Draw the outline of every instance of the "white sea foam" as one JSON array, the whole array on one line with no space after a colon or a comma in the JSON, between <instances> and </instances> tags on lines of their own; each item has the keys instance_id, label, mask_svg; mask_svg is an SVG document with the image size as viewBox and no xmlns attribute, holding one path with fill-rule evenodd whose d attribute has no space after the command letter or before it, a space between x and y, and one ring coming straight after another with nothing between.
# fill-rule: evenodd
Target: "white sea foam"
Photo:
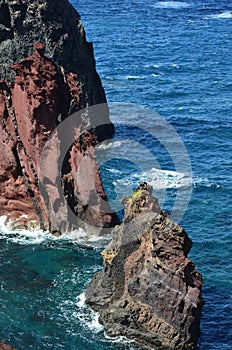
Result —
<instances>
[{"instance_id":1,"label":"white sea foam","mask_svg":"<svg viewBox=\"0 0 232 350\"><path fill-rule=\"evenodd\" d=\"M38 229L31 230L21 229L12 229L13 223L10 222L6 223L7 217L2 215L0 218L0 238L13 242L17 244L28 245L41 244L46 241L55 242L59 242L69 241L75 244L80 245L84 247L88 247L101 248L109 241L110 237L106 235L102 236L90 234L81 228L71 231L73 232L63 233L61 236L57 237L53 235L47 231L43 231Z\"/></svg>"},{"instance_id":2,"label":"white sea foam","mask_svg":"<svg viewBox=\"0 0 232 350\"><path fill-rule=\"evenodd\" d=\"M232 11L225 11L225 12L218 14L210 15L206 16L206 19L225 19L232 18Z\"/></svg>"},{"instance_id":3,"label":"white sea foam","mask_svg":"<svg viewBox=\"0 0 232 350\"><path fill-rule=\"evenodd\" d=\"M79 241L88 239L88 235L86 231L81 228L77 229L79 230L74 230L71 232L62 234L61 236L56 239L60 240L64 240Z\"/></svg>"},{"instance_id":4,"label":"white sea foam","mask_svg":"<svg viewBox=\"0 0 232 350\"><path fill-rule=\"evenodd\" d=\"M126 344L131 344L135 343L135 341L131 339L126 338L125 336L112 337L108 336L104 331L104 335L106 339L111 341L113 343L120 344L124 343L122 344L128 345ZM135 349L134 347L130 347L130 350ZM137 346L136 349L138 349Z\"/></svg>"},{"instance_id":5,"label":"white sea foam","mask_svg":"<svg viewBox=\"0 0 232 350\"><path fill-rule=\"evenodd\" d=\"M215 182L210 181L208 178L197 177L197 176L193 178L193 185L195 188L201 186L209 188L216 188L216 189L221 187L221 185Z\"/></svg>"},{"instance_id":6,"label":"white sea foam","mask_svg":"<svg viewBox=\"0 0 232 350\"><path fill-rule=\"evenodd\" d=\"M126 76L125 79L130 80L138 79L142 79L144 77L142 76L141 76L137 75L139 76L133 75L128 75L130 76Z\"/></svg>"},{"instance_id":7,"label":"white sea foam","mask_svg":"<svg viewBox=\"0 0 232 350\"><path fill-rule=\"evenodd\" d=\"M123 142L126 142L126 140L122 140L124 141L105 141L101 143L95 147L96 151L99 150L99 151L101 150L112 149L116 148L121 147Z\"/></svg>"},{"instance_id":8,"label":"white sea foam","mask_svg":"<svg viewBox=\"0 0 232 350\"><path fill-rule=\"evenodd\" d=\"M77 309L78 310L73 313L73 316L77 318L81 321L83 325L90 329L93 332L97 333L102 332L104 328L102 324L99 323L99 313L95 312L87 307L85 300L86 300L85 293L81 293L78 297L77 295L77 300L78 300L76 304Z\"/></svg>"},{"instance_id":9,"label":"white sea foam","mask_svg":"<svg viewBox=\"0 0 232 350\"><path fill-rule=\"evenodd\" d=\"M130 175L126 180L125 178L114 182L115 187L119 187L123 184L127 186L131 183L135 185L141 182L146 181L154 187L154 189L167 189L178 188L182 187L191 186L192 182L191 177L179 172L154 168L151 169L140 174L136 174Z\"/></svg>"},{"instance_id":10,"label":"white sea foam","mask_svg":"<svg viewBox=\"0 0 232 350\"><path fill-rule=\"evenodd\" d=\"M129 191L131 192L132 188L134 188L141 182L145 181L152 185L155 191L156 190L176 189L185 188L191 186L196 187L200 186L209 187L220 188L220 185L215 182L211 181L207 178L204 178L197 176L192 177L183 173L169 170L165 170L153 168L149 170L141 173L141 174L137 173L133 174L126 178L120 179L113 182L116 191L119 197L124 194L123 191L125 192L128 188L128 195L130 194Z\"/></svg>"},{"instance_id":11,"label":"white sea foam","mask_svg":"<svg viewBox=\"0 0 232 350\"><path fill-rule=\"evenodd\" d=\"M190 6L190 4L186 2L174 1L161 1L156 3L155 2L154 7L159 8L166 8L175 9L186 8Z\"/></svg>"},{"instance_id":12,"label":"white sea foam","mask_svg":"<svg viewBox=\"0 0 232 350\"><path fill-rule=\"evenodd\" d=\"M77 301L76 305L77 309L73 314L73 316L79 319L84 327L86 327L94 333L99 334L97 333L102 333L104 330L104 326L99 322L99 318L100 314L90 309L85 303L86 299L85 293L81 293L78 297L77 295ZM108 336L104 331L104 336L106 340L106 341L110 341L112 343L130 345L135 344L134 343L134 341L127 338L123 336L113 337ZM131 350L137 349L135 347L131 346L128 348Z\"/></svg>"},{"instance_id":13,"label":"white sea foam","mask_svg":"<svg viewBox=\"0 0 232 350\"><path fill-rule=\"evenodd\" d=\"M153 168L149 171L146 171L142 173L142 180L146 181L152 184L153 187L157 189L166 189L179 188L189 186L191 186L192 182L192 178L183 173L174 171Z\"/></svg>"},{"instance_id":14,"label":"white sea foam","mask_svg":"<svg viewBox=\"0 0 232 350\"><path fill-rule=\"evenodd\" d=\"M56 239L56 240L65 241L69 241L77 245L88 248L102 248L109 242L110 238L110 236L105 234L106 235L95 235L92 233L88 233L84 230L81 227L80 229L72 231L72 232L65 233Z\"/></svg>"},{"instance_id":15,"label":"white sea foam","mask_svg":"<svg viewBox=\"0 0 232 350\"><path fill-rule=\"evenodd\" d=\"M85 303L86 297L85 298L85 294L84 292L82 293L78 296L77 297L78 302L75 304L79 307L77 308L84 308L86 307Z\"/></svg>"},{"instance_id":16,"label":"white sea foam","mask_svg":"<svg viewBox=\"0 0 232 350\"><path fill-rule=\"evenodd\" d=\"M0 238L4 238L18 244L39 244L48 239L49 238L53 237L49 232L45 232L41 230L37 229L30 228L30 230L22 229L17 229L13 230L11 226L14 226L12 221L6 222L7 218L6 216L1 216L0 219ZM23 217L26 218L26 216Z\"/></svg>"}]
</instances>

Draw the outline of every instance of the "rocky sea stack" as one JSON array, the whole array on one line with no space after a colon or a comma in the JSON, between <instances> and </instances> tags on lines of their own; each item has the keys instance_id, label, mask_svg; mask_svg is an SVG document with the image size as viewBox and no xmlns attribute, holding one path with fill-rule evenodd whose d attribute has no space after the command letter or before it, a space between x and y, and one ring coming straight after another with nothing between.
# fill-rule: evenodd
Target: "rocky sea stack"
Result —
<instances>
[{"instance_id":1,"label":"rocky sea stack","mask_svg":"<svg viewBox=\"0 0 232 350\"><path fill-rule=\"evenodd\" d=\"M1 142L0 165L0 215L5 215L15 228L41 228L56 233L69 231L79 227L86 228L86 225L102 228L114 226L118 221L116 214L111 214L102 184L96 159L94 147L98 142L111 137L115 130L109 119L105 95L98 75L96 71L92 44L86 41L85 34L79 15L67 0L40 1L0 1L0 79L0 134ZM78 114L69 122L63 123L71 116L85 108L85 113ZM52 133L54 135L44 153L44 147ZM101 104L101 108L89 109L94 104ZM64 141L69 141L69 149L65 149ZM78 174L80 162L82 166L81 173ZM38 175L42 172L42 178Z\"/></svg>"},{"instance_id":2,"label":"rocky sea stack","mask_svg":"<svg viewBox=\"0 0 232 350\"><path fill-rule=\"evenodd\" d=\"M86 295L86 301L88 305L100 314L100 321L105 327L106 333L111 336L125 336L156 349L193 349L200 334L200 320L203 301L201 293L202 281L201 275L195 268L194 263L187 258L192 243L186 232L177 224L169 219L168 215L159 207L157 199L151 195L152 189L148 187L141 188L134 192L130 198L124 198L123 202L125 206L125 215L122 225L114 227L112 240L102 253L103 259L103 270L94 276L88 287Z\"/></svg>"}]
</instances>

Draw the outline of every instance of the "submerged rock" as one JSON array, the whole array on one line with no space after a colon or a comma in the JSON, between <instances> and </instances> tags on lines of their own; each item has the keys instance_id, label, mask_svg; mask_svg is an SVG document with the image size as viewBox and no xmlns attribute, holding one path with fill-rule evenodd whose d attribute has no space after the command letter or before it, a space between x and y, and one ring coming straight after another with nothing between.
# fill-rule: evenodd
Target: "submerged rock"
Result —
<instances>
[{"instance_id":1,"label":"submerged rock","mask_svg":"<svg viewBox=\"0 0 232 350\"><path fill-rule=\"evenodd\" d=\"M95 275L87 288L86 297L86 302L91 308L100 313L100 321L105 327L106 333L111 336L125 336L156 349L192 349L196 343L200 333L200 320L203 301L201 293L202 281L201 274L196 270L193 262L186 258L193 244L184 229L169 219L168 215L159 207L157 199L151 195L151 187L142 186L132 194L130 198L124 196L123 203L125 207L125 215L122 225L114 227L112 240L102 253L103 259L103 270Z\"/></svg>"},{"instance_id":2,"label":"submerged rock","mask_svg":"<svg viewBox=\"0 0 232 350\"><path fill-rule=\"evenodd\" d=\"M56 66L51 60L44 56L45 46L37 42L34 54L11 67L15 72L15 83L8 84L0 80L0 135L1 141L0 164L0 215L6 215L8 220L14 221L14 228L40 228L56 232L66 232L80 227L84 228L88 225L101 228L114 226L118 221L116 215L111 213L101 181L94 148L98 140L90 131L85 129L85 115L74 115L74 119L70 120L70 104L75 102L77 111L80 107L81 95L76 83L77 74L68 72ZM64 143L68 140L70 146L66 155ZM79 170L80 163L82 166L80 175ZM53 132L53 137L48 141ZM44 149L46 143L47 147L45 152Z\"/></svg>"}]
</instances>

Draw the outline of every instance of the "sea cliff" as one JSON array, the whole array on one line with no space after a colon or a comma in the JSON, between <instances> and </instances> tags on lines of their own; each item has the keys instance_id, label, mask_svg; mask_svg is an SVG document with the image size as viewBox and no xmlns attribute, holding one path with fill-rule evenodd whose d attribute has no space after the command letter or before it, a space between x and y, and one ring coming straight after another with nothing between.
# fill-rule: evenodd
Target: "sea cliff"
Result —
<instances>
[{"instance_id":1,"label":"sea cliff","mask_svg":"<svg viewBox=\"0 0 232 350\"><path fill-rule=\"evenodd\" d=\"M0 166L0 215L8 217L6 222L11 223L13 228L39 228L56 233L66 232L78 228L94 227L101 232L101 228L114 226L118 221L116 215L111 212L102 184L96 159L94 147L98 142L111 137L114 132L114 127L109 118L104 91L95 68L92 44L86 41L85 33L78 14L68 1L55 0L51 1L5 1L0 4L0 82L0 131L1 143ZM74 116L67 130L62 132L71 144L65 155L63 153L63 140L61 136L62 123L70 117ZM96 108L89 113L90 105L101 104L100 110ZM75 115L84 108L85 113ZM44 146L48 145L49 151L44 151ZM82 175L78 174L80 162Z\"/></svg>"}]
</instances>

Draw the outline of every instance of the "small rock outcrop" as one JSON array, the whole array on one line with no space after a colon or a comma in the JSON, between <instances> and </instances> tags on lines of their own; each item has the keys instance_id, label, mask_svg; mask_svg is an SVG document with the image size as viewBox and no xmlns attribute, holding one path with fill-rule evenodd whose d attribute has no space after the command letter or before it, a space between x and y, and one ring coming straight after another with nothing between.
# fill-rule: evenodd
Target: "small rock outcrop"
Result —
<instances>
[{"instance_id":1,"label":"small rock outcrop","mask_svg":"<svg viewBox=\"0 0 232 350\"><path fill-rule=\"evenodd\" d=\"M100 313L100 321L105 327L106 333L111 336L125 336L155 349L193 349L200 334L200 320L203 301L201 293L202 281L201 275L195 268L194 263L186 258L193 244L184 229L169 219L168 215L159 207L157 199L151 195L152 188L144 184L129 197L125 197L122 202L125 206L125 215L122 225L114 227L112 240L102 253L103 259L103 270L95 275L89 285L86 292L86 303L94 310Z\"/></svg>"},{"instance_id":2,"label":"small rock outcrop","mask_svg":"<svg viewBox=\"0 0 232 350\"><path fill-rule=\"evenodd\" d=\"M79 227L85 228L85 224L101 228L114 226L118 221L115 214L109 214L110 210L102 184L96 159L94 147L98 141L96 136L86 129L85 118L82 114L62 134L56 131L55 136L51 139L44 163L47 169L43 171L43 178L38 178L41 171L41 158L44 147L49 138L56 128L69 118L70 114L79 110L81 101L81 92L76 83L77 74L60 68L44 55L45 47L41 42L34 45L35 53L10 67L15 73L15 83L9 83L0 80L0 137L1 141L0 164L0 215L6 215L8 221L14 222L14 227L23 228L37 227L54 232L66 232ZM62 155L64 139L69 139L70 147L66 155ZM82 176L78 176L79 163L82 163Z\"/></svg>"},{"instance_id":3,"label":"small rock outcrop","mask_svg":"<svg viewBox=\"0 0 232 350\"><path fill-rule=\"evenodd\" d=\"M9 66L18 62L33 54L33 43L38 42L46 44L45 55L53 61L57 66L61 67L68 72L72 72L77 74L75 80L80 92L80 106L82 109L88 106L105 103L106 99L104 90L102 86L101 81L95 67L95 61L92 43L86 41L86 35L79 15L68 0L39 0L35 1L21 0L0 0L0 80L14 80L14 72L9 70ZM104 116L106 121L105 125L99 125L94 132L100 142L101 141L112 136L114 132L114 128L113 124L109 122L107 105L105 105ZM92 121L90 114L85 121L87 126L91 125ZM99 117L95 115L94 118Z\"/></svg>"}]
</instances>

